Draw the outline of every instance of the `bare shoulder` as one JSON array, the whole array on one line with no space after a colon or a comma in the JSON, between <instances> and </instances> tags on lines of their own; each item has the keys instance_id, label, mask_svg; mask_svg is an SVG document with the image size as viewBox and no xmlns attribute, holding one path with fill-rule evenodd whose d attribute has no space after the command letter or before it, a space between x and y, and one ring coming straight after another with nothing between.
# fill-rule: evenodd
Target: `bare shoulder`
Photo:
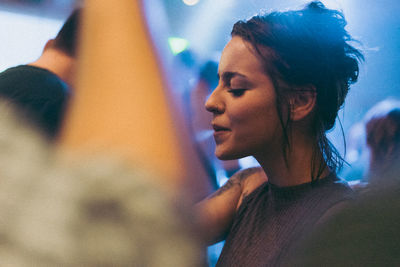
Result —
<instances>
[{"instance_id":1,"label":"bare shoulder","mask_svg":"<svg viewBox=\"0 0 400 267\"><path fill-rule=\"evenodd\" d=\"M237 172L220 188L210 196L199 203L195 207L197 216L200 227L204 229L204 238L207 244L212 244L223 239L230 228L234 217L237 210L240 205L244 195L252 191L267 180L266 176L261 168L249 168Z\"/></svg>"},{"instance_id":2,"label":"bare shoulder","mask_svg":"<svg viewBox=\"0 0 400 267\"><path fill-rule=\"evenodd\" d=\"M245 169L239 171L232 176L231 179L240 181L242 189L242 192L240 198L238 202L237 209L241 204L243 199L257 188L262 184L268 181L267 175L265 173L261 167L254 167L252 168Z\"/></svg>"},{"instance_id":3,"label":"bare shoulder","mask_svg":"<svg viewBox=\"0 0 400 267\"><path fill-rule=\"evenodd\" d=\"M231 180L236 181L240 181L240 183L244 186L248 186L252 184L262 183L267 181L267 177L262 168L260 167L251 167L253 168L249 168L241 170L240 170L234 174L231 178Z\"/></svg>"}]
</instances>

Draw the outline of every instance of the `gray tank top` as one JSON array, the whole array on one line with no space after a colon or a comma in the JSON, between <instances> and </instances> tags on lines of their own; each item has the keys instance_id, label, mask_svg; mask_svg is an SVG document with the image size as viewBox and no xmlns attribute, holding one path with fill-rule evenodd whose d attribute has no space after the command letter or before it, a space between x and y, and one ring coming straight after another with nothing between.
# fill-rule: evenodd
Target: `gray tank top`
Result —
<instances>
[{"instance_id":1,"label":"gray tank top","mask_svg":"<svg viewBox=\"0 0 400 267\"><path fill-rule=\"evenodd\" d=\"M291 187L280 188L265 182L245 198L239 208L225 242L223 250L217 263L216 267L227 266L279 266L280 261L285 257L294 241L303 236L330 209L340 202L352 198L353 192L347 185L333 174L314 182Z\"/></svg>"}]
</instances>

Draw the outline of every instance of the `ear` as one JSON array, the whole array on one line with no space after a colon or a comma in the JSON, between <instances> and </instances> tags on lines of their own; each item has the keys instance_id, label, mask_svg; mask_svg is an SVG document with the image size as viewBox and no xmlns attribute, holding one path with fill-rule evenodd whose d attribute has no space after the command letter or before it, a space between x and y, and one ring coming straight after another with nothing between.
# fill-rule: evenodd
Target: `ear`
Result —
<instances>
[{"instance_id":1,"label":"ear","mask_svg":"<svg viewBox=\"0 0 400 267\"><path fill-rule=\"evenodd\" d=\"M311 113L315 106L316 102L316 92L315 87L311 85L312 86L301 87L303 88L298 88L290 97L291 118L293 121L297 121L301 120Z\"/></svg>"}]
</instances>

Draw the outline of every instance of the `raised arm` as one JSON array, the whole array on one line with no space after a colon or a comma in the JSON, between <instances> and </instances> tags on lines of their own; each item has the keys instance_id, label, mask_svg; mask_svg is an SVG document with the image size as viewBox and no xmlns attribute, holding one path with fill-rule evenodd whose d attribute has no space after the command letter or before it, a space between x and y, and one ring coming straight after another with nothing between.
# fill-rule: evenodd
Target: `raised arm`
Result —
<instances>
[{"instance_id":1,"label":"raised arm","mask_svg":"<svg viewBox=\"0 0 400 267\"><path fill-rule=\"evenodd\" d=\"M187 174L181 145L174 123L174 116L167 98L168 91L167 86L161 74L161 68L155 53L153 47L142 12L142 0L119 0L117 5L114 1L102 0L86 0L83 12L80 48L79 68L77 76L76 89L66 120L60 142L66 148L82 151L97 150L106 154L115 154L124 156L136 166L154 171L160 182L173 188L179 188Z\"/></svg>"},{"instance_id":2,"label":"raised arm","mask_svg":"<svg viewBox=\"0 0 400 267\"><path fill-rule=\"evenodd\" d=\"M220 188L213 194L196 205L196 213L198 221L203 231L203 236L207 245L210 245L224 239L232 224L233 219L244 198L260 185L267 181L267 177L261 168L251 168L239 171L232 176L225 185Z\"/></svg>"}]
</instances>

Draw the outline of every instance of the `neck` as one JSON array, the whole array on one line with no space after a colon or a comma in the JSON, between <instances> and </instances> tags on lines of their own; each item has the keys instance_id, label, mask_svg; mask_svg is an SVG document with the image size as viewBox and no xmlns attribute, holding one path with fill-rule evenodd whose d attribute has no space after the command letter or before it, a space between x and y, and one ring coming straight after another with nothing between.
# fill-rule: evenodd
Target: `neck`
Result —
<instances>
[{"instance_id":1,"label":"neck","mask_svg":"<svg viewBox=\"0 0 400 267\"><path fill-rule=\"evenodd\" d=\"M27 65L29 65L45 69L52 72L58 76L62 80L66 83L71 86L72 80L74 63L74 59L62 52L54 48L50 48L45 50L42 54L39 59Z\"/></svg>"},{"instance_id":2,"label":"neck","mask_svg":"<svg viewBox=\"0 0 400 267\"><path fill-rule=\"evenodd\" d=\"M293 186L311 182L313 174L315 177L318 171L318 167L323 160L321 153L317 153L313 163L313 157L314 149L318 149L314 146L315 139L301 132L293 132L291 149L287 154L287 164L286 164L281 146L276 146L273 152L265 153L261 153L260 155L256 155L255 157L267 175L270 183L280 187ZM321 175L323 177L329 175L329 169L325 167ZM316 167L315 172L312 167L312 162Z\"/></svg>"}]
</instances>

